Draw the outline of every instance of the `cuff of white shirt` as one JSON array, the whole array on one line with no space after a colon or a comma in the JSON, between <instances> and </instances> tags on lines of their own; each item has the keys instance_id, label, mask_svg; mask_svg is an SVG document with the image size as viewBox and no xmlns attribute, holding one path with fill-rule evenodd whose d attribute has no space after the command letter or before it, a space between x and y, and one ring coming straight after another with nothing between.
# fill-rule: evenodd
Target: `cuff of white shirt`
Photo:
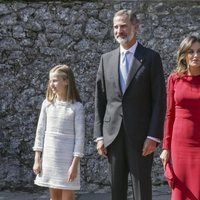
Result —
<instances>
[{"instance_id":1,"label":"cuff of white shirt","mask_svg":"<svg viewBox=\"0 0 200 200\"><path fill-rule=\"evenodd\" d=\"M162 141L160 139L149 136L146 137L159 143ZM103 140L103 137L99 137L94 140L96 142L100 140Z\"/></svg>"},{"instance_id":2,"label":"cuff of white shirt","mask_svg":"<svg viewBox=\"0 0 200 200\"><path fill-rule=\"evenodd\" d=\"M103 137L99 137L94 140L96 142L104 139L103 138Z\"/></svg>"},{"instance_id":3,"label":"cuff of white shirt","mask_svg":"<svg viewBox=\"0 0 200 200\"><path fill-rule=\"evenodd\" d=\"M161 142L161 140L157 138L149 136L146 137L148 138L159 143Z\"/></svg>"}]
</instances>

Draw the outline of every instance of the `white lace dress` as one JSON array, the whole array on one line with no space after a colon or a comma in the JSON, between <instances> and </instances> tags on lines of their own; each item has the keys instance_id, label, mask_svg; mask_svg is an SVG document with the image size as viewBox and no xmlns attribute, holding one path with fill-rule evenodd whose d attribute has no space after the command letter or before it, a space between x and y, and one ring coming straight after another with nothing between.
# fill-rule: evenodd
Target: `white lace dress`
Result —
<instances>
[{"instance_id":1,"label":"white lace dress","mask_svg":"<svg viewBox=\"0 0 200 200\"><path fill-rule=\"evenodd\" d=\"M72 161L73 156L78 156L82 158L84 150L85 124L84 110L82 104L79 102L72 103L70 102L64 102L56 101L53 103L51 103L44 99L41 110L38 122L34 147L33 148L34 151L42 151L42 169L40 174L36 176L35 183L37 185L52 188L63 189L76 190L80 190L80 165L79 165L77 178L72 182L67 182L67 173Z\"/></svg>"}]
</instances>

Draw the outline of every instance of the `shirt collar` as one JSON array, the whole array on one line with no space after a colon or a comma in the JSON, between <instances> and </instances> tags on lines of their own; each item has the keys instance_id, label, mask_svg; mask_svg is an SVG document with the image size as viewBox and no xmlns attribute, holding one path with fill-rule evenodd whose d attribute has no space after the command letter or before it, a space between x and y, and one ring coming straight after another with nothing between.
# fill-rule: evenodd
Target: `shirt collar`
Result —
<instances>
[{"instance_id":1,"label":"shirt collar","mask_svg":"<svg viewBox=\"0 0 200 200\"><path fill-rule=\"evenodd\" d=\"M132 53L134 56L138 43L136 40L135 44L128 49L124 49L121 45L120 48L120 52L122 53L128 51Z\"/></svg>"}]
</instances>

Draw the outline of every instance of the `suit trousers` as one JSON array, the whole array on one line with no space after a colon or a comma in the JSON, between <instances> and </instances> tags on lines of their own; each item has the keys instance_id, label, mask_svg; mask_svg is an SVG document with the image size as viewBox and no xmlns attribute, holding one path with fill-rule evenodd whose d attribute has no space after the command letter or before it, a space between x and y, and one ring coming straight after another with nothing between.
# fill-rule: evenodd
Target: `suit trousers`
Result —
<instances>
[{"instance_id":1,"label":"suit trousers","mask_svg":"<svg viewBox=\"0 0 200 200\"><path fill-rule=\"evenodd\" d=\"M146 156L147 157L142 156L142 149L139 150L135 147L131 146L127 133L126 133L122 122L120 130L117 136L113 142L107 147L108 153L108 160L111 173L111 182L112 200L127 200L128 180L129 173L130 174L133 192L133 200L152 200L152 192L151 173L153 158L153 154Z\"/></svg>"}]
</instances>

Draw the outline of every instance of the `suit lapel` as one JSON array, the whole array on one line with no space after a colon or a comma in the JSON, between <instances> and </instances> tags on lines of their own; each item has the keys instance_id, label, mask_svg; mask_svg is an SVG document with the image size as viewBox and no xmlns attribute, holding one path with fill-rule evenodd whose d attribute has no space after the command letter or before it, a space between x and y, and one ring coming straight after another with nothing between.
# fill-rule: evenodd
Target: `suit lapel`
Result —
<instances>
[{"instance_id":1,"label":"suit lapel","mask_svg":"<svg viewBox=\"0 0 200 200\"><path fill-rule=\"evenodd\" d=\"M138 43L138 46L137 46L133 60L133 62L131 66L129 74L127 79L126 88L126 90L133 79L135 75L141 66L143 62L143 53L144 53L143 51L144 49L140 43Z\"/></svg>"}]
</instances>

